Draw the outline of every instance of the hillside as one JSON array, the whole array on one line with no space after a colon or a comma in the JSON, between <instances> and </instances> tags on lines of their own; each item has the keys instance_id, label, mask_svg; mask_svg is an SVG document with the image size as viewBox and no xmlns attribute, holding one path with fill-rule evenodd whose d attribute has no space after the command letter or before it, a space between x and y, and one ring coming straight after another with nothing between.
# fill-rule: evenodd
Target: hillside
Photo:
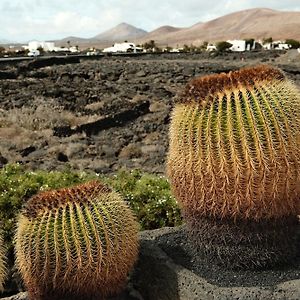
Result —
<instances>
[{"instance_id":1,"label":"hillside","mask_svg":"<svg viewBox=\"0 0 300 300\"><path fill-rule=\"evenodd\" d=\"M13 42L6 39L0 37L0 44L4 44L2 45L7 44L13 43Z\"/></svg>"},{"instance_id":2,"label":"hillside","mask_svg":"<svg viewBox=\"0 0 300 300\"><path fill-rule=\"evenodd\" d=\"M140 38L145 35L147 31L135 27L129 24L125 23L121 23L115 27L97 35L92 38L99 41L113 41L111 42L121 41Z\"/></svg>"},{"instance_id":3,"label":"hillside","mask_svg":"<svg viewBox=\"0 0 300 300\"><path fill-rule=\"evenodd\" d=\"M176 27L165 25L167 26L162 26L148 33L141 38L144 40L150 40L157 39L158 36L162 36L163 37L167 34L174 33L179 31L183 29L181 28Z\"/></svg>"},{"instance_id":4,"label":"hillside","mask_svg":"<svg viewBox=\"0 0 300 300\"><path fill-rule=\"evenodd\" d=\"M254 9L249 9L229 14L219 18L203 23L198 23L191 27L182 29L174 32L152 35L152 38L159 44L179 45L188 44L199 44L205 41L215 41L219 40L251 38L260 39L271 36L274 39L281 39L292 38L300 40L300 12L286 12L263 8L258 8ZM145 41L144 37L140 41L141 42Z\"/></svg>"},{"instance_id":5,"label":"hillside","mask_svg":"<svg viewBox=\"0 0 300 300\"><path fill-rule=\"evenodd\" d=\"M74 36L70 36L65 38L64 38L59 41L62 42L66 42L70 41L72 43L76 43L76 42L78 43L87 41L89 39Z\"/></svg>"},{"instance_id":6,"label":"hillside","mask_svg":"<svg viewBox=\"0 0 300 300\"><path fill-rule=\"evenodd\" d=\"M181 46L185 44L201 45L205 40L210 42L230 39L241 39L250 38L261 39L269 37L282 40L289 38L300 40L300 12L294 12L278 11L266 8L256 8L236 12L223 16L207 22L199 22L190 27L184 28L173 27L168 25L160 27L150 32L138 28L126 23L122 23L113 28L101 33L90 39L84 39L76 37L68 37L59 42L66 43L69 39L72 44L76 44L83 48L93 46L101 48L109 46L116 42L121 42L125 40L132 41L140 44L150 40L155 40L158 45Z\"/></svg>"}]
</instances>

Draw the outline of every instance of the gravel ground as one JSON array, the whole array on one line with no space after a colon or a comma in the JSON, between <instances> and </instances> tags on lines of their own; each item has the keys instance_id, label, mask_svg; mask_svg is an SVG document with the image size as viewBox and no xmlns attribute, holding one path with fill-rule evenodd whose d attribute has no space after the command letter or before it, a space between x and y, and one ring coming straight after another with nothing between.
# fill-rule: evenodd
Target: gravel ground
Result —
<instances>
[{"instance_id":1,"label":"gravel ground","mask_svg":"<svg viewBox=\"0 0 300 300\"><path fill-rule=\"evenodd\" d=\"M244 66L268 63L282 67L290 78L300 86L300 63L294 55L265 51L245 54L237 54L233 53L211 58L207 53L199 55L174 54L170 55L131 57L107 57L96 60L73 61L53 60L26 62L13 65L0 65L0 166L8 162L19 162L33 169L60 170L67 166L80 170L89 170L101 173L114 172L122 167L137 168L150 172L163 173L166 153L168 146L168 133L169 117L174 97L192 77L233 70Z\"/></svg>"},{"instance_id":2,"label":"gravel ground","mask_svg":"<svg viewBox=\"0 0 300 300\"><path fill-rule=\"evenodd\" d=\"M19 162L32 169L59 170L64 169L68 166L75 169L105 173L114 172L122 167L135 168L150 172L163 173L166 154L168 147L168 135L169 117L174 97L192 77L233 70L245 66L266 63L281 67L292 80L300 87L300 57L293 52L280 55L276 52L262 52L264 53L232 54L216 57L206 55L170 55L139 57L107 57L99 60L64 62L53 61L41 64L36 62L0 65L0 167L11 162ZM284 268L261 271L231 271L205 262L197 255L186 238L185 229L181 227L142 233L141 255L126 295L121 299L167 299L172 300L215 299L300 299L300 261L299 256L293 264ZM22 294L16 299L26 299L26 294Z\"/></svg>"},{"instance_id":3,"label":"gravel ground","mask_svg":"<svg viewBox=\"0 0 300 300\"><path fill-rule=\"evenodd\" d=\"M239 286L244 287L248 287L255 286L259 287L268 286L273 286L289 280L300 279L300 253L293 263L288 266L266 270L232 270L221 267L215 264L209 263L195 251L195 249L187 238L187 234L184 227L179 227L176 229L172 230L172 233L163 235L157 239L157 243L174 261L174 262L191 270L198 275L204 278L209 282L218 286L229 287Z\"/></svg>"}]
</instances>

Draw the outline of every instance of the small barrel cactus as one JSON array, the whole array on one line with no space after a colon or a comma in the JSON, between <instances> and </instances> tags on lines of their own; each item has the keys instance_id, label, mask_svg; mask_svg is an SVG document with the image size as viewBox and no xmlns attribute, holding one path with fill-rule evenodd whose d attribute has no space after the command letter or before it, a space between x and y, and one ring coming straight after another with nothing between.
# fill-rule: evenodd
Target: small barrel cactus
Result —
<instances>
[{"instance_id":1,"label":"small barrel cactus","mask_svg":"<svg viewBox=\"0 0 300 300\"><path fill-rule=\"evenodd\" d=\"M16 236L16 261L31 299L101 299L119 292L124 286L129 272L132 268L137 258L138 250L138 240L137 236L138 226L130 209L120 196L109 188L98 181L94 181L73 187L40 193L28 200L20 216Z\"/></svg>"},{"instance_id":2,"label":"small barrel cactus","mask_svg":"<svg viewBox=\"0 0 300 300\"><path fill-rule=\"evenodd\" d=\"M297 218L300 208L300 100L299 90L278 69L264 65L231 72L201 77L192 80L178 98L173 111L170 129L170 145L167 165L168 173L175 195L182 208L183 214L194 239L200 248L215 255L219 261L227 266L268 266L283 260L296 252L295 235L299 226Z\"/></svg>"}]
</instances>

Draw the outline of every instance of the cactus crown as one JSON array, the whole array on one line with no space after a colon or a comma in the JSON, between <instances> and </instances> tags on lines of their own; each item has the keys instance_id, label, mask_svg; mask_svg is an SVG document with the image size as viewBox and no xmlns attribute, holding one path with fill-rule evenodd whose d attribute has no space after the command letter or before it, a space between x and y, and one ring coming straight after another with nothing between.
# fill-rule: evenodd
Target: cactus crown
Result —
<instances>
[{"instance_id":1,"label":"cactus crown","mask_svg":"<svg viewBox=\"0 0 300 300\"><path fill-rule=\"evenodd\" d=\"M47 210L55 210L59 208L63 207L71 203L75 203L83 205L91 201L95 200L94 198L100 195L107 195L113 191L107 186L98 181L92 181L87 183L82 184L69 188L64 188L57 190L53 190L42 192L30 198L27 202L23 210L23 214L30 218L33 218Z\"/></svg>"},{"instance_id":2,"label":"cactus crown","mask_svg":"<svg viewBox=\"0 0 300 300\"><path fill-rule=\"evenodd\" d=\"M284 79L284 74L278 69L265 65L261 65L254 67L250 68L246 68L236 71L232 71L228 73L214 74L196 78L192 80L187 84L185 89L182 94L177 97L176 102L186 104L192 102L197 102L199 105L203 102L212 101L218 93L223 93L227 90L232 90L235 88L243 87L247 87L251 88L258 83L274 81L280 81Z\"/></svg>"},{"instance_id":3,"label":"cactus crown","mask_svg":"<svg viewBox=\"0 0 300 300\"><path fill-rule=\"evenodd\" d=\"M266 66L258 66L224 74L212 75L192 80L178 99L173 111L170 129L170 146L167 166L174 192L182 206L194 209L201 215L223 218L260 219L280 218L285 216L294 215L299 212L300 180L300 98L298 89L285 78L280 70Z\"/></svg>"},{"instance_id":4,"label":"cactus crown","mask_svg":"<svg viewBox=\"0 0 300 300\"><path fill-rule=\"evenodd\" d=\"M22 214L20 215L16 237L16 261L30 294L36 299L44 299L43 293L54 299L67 296L73 299L88 299L92 297L104 297L116 293L125 284L127 276L137 257L138 247L137 235L138 226L133 215L127 205L118 194L114 192L108 187L97 181L93 181L73 187L54 191L43 192L31 198L25 206Z\"/></svg>"}]
</instances>

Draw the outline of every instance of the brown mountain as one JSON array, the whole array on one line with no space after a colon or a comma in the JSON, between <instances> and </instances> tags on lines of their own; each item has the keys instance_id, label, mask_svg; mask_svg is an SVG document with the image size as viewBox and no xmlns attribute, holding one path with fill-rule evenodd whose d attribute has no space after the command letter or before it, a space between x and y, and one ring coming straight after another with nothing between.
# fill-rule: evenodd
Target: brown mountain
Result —
<instances>
[{"instance_id":1,"label":"brown mountain","mask_svg":"<svg viewBox=\"0 0 300 300\"><path fill-rule=\"evenodd\" d=\"M150 36L154 40L159 44L164 45L166 44L171 45L196 44L194 45L200 44L204 41L214 41L232 39L254 38L259 39L270 37L274 39L284 39L291 38L300 40L300 12L289 12L277 11L265 8L258 8L254 9L249 9L229 14L219 18L203 23L198 23L191 27L181 29L175 32L165 33ZM138 42L144 42L147 35Z\"/></svg>"},{"instance_id":2,"label":"brown mountain","mask_svg":"<svg viewBox=\"0 0 300 300\"><path fill-rule=\"evenodd\" d=\"M84 42L88 39L74 36L69 36L65 38L64 38L59 41L64 42L68 43L66 42L70 41L72 43L77 43L75 42L79 43Z\"/></svg>"},{"instance_id":3,"label":"brown mountain","mask_svg":"<svg viewBox=\"0 0 300 300\"><path fill-rule=\"evenodd\" d=\"M133 26L129 24L125 23L121 23L115 27L97 35L92 38L99 41L108 41L115 42L119 41L130 40L140 38L147 34L147 31L144 30Z\"/></svg>"},{"instance_id":4,"label":"brown mountain","mask_svg":"<svg viewBox=\"0 0 300 300\"><path fill-rule=\"evenodd\" d=\"M167 34L169 34L177 32L183 29L184 28L179 28L166 25L167 26L162 26L148 33L141 38L144 40L150 40L157 39L158 36L162 36L162 37L166 35Z\"/></svg>"},{"instance_id":5,"label":"brown mountain","mask_svg":"<svg viewBox=\"0 0 300 300\"><path fill-rule=\"evenodd\" d=\"M90 39L83 39L75 37L70 37L62 40L65 44L69 39L72 44L78 44L82 48L93 46L100 48L109 46L116 42L127 40L140 44L154 39L158 45L181 46L185 44L201 45L205 40L211 42L232 39L241 39L250 38L261 39L271 37L276 40L282 40L290 38L300 40L300 12L292 12L278 11L266 8L256 8L254 9L249 9L229 14L204 23L197 23L190 27L186 28L178 28L170 26L162 26L148 33L144 30L135 27L126 23L122 23L111 29L95 36Z\"/></svg>"}]
</instances>

